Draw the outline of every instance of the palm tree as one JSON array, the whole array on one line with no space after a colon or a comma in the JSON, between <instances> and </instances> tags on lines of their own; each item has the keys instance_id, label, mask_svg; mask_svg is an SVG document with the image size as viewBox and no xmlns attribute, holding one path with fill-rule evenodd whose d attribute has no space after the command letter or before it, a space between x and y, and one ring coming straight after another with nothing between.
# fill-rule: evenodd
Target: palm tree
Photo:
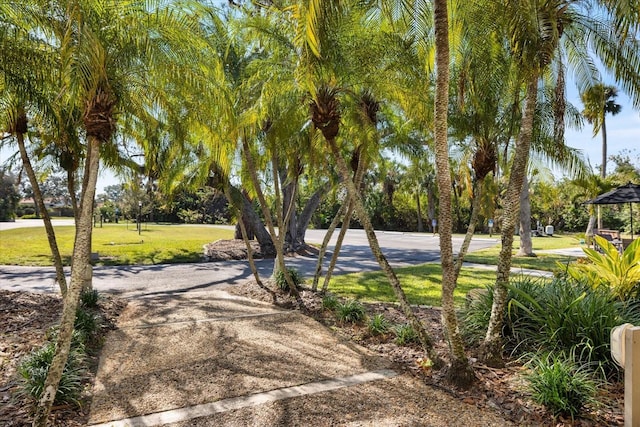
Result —
<instances>
[{"instance_id":1,"label":"palm tree","mask_svg":"<svg viewBox=\"0 0 640 427\"><path fill-rule=\"evenodd\" d=\"M602 6L607 26L597 18L585 15L589 1L579 2L555 1L542 4L526 1L508 1L500 6L500 11L486 10L492 16L504 16L504 20L496 19L496 23L504 22L505 35L525 77L525 103L519 136L516 144L505 201L502 234L502 242L490 321L482 350L484 362L501 364L502 341L501 337L503 313L506 302L506 292L511 264L511 253L521 190L528 161L532 137L539 79L549 71L549 67L560 46L572 53L566 56L574 65L588 65L581 70L582 84L598 75L590 59L589 44L605 65L625 87L636 101L640 99L639 71L637 67L639 52L633 47L635 42L627 30L632 23L628 18L636 7L626 2L604 2ZM486 7L492 7L492 2L487 2Z\"/></svg>"},{"instance_id":2,"label":"palm tree","mask_svg":"<svg viewBox=\"0 0 640 427\"><path fill-rule=\"evenodd\" d=\"M43 22L40 32L55 35L47 25L57 25L58 20L62 20L70 30L80 32L63 39L54 40L65 58L72 58L73 67L63 62L61 73L61 101L77 105L82 112L82 125L86 138L84 173L72 260L71 280L61 319L55 355L45 382L43 394L38 403L34 419L34 426L45 426L70 347L75 314L82 285L91 277L92 271L89 258L94 196L101 154L110 152L119 117L134 116L154 108L159 109L163 107L159 89L149 77L156 75L151 70L160 70L171 75L172 80L183 81L189 73L175 59L198 58L197 49L188 50L198 41L196 21L186 19L184 13L177 13L162 2L137 1L119 2L61 0L49 3L42 10Z\"/></svg>"},{"instance_id":3,"label":"palm tree","mask_svg":"<svg viewBox=\"0 0 640 427\"><path fill-rule=\"evenodd\" d=\"M593 134L594 138L600 131L602 134L602 156L601 177L606 179L607 145L606 114L617 115L623 107L615 102L618 92L615 86L606 85L599 83L590 87L581 94L581 99L584 105L584 109L582 113L589 123L593 125Z\"/></svg>"},{"instance_id":4,"label":"palm tree","mask_svg":"<svg viewBox=\"0 0 640 427\"><path fill-rule=\"evenodd\" d=\"M27 175L33 191L34 202L42 217L56 272L56 280L64 298L67 292L67 284L62 261L51 219L45 205L40 187L26 144L30 139L28 135L29 120L28 116L29 112L38 112L40 116L50 124L56 120L52 104L48 98L51 88L51 77L46 70L57 66L51 49L34 36L32 30L35 24L33 11L28 3L22 8L14 9L15 5L3 4L0 8L0 45L4 54L0 66L0 104L3 113L0 122L17 142L23 168Z\"/></svg>"}]
</instances>

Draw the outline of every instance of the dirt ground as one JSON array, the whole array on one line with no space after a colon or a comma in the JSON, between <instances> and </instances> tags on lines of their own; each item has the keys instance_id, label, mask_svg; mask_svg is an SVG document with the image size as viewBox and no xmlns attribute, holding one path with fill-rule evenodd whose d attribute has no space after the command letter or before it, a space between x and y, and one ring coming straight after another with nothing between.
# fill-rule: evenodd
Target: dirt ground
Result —
<instances>
[{"instance_id":1,"label":"dirt ground","mask_svg":"<svg viewBox=\"0 0 640 427\"><path fill-rule=\"evenodd\" d=\"M543 408L532 402L524 389L521 374L524 368L515 362L509 362L505 369L495 369L484 366L471 358L478 379L470 391L454 389L444 381L442 372L422 369L418 363L426 355L416 346L401 347L395 344L391 336L371 337L364 325L339 324L332 313L322 308L322 298L309 290L302 290L305 309L301 312L323 323L342 338L350 340L369 349L397 366L404 374L396 380L401 387L408 375L424 384L425 390L443 390L451 399L441 401L432 399L416 400L413 395L410 403L402 393L391 394L388 401L379 400L384 391L368 385L341 391L345 398L358 402L357 396L367 396L368 401L378 402L369 423L352 423L349 418L358 411L357 405L346 408L328 405L326 396L321 395L298 398L266 405L262 414L250 409L227 412L218 419L226 425L237 426L251 425L259 416L263 422L255 425L294 425L303 418L301 411L311 408L318 414L306 414L308 420L317 419L317 425L332 425L323 422L323 411L340 410L345 416L343 425L396 425L401 418L395 418L396 424L385 423L384 419L400 414L423 410L434 414L457 413L464 419L464 410L471 405L484 411L493 412L518 425L566 426L623 426L623 389L621 383L603 387L599 396L602 403L598 408L589 408L581 419L571 420L555 419ZM32 350L43 343L46 330L58 321L62 306L60 298L54 295L0 291L0 426L14 427L29 425L29 401L16 397L17 383L16 368L20 360ZM89 356L90 373L87 377L81 407L56 407L52 415L52 425L73 427L87 424L95 372L99 355L97 351ZM229 286L226 290L233 294L271 303L284 308L297 310L292 299L271 284L261 287L249 280L245 284ZM446 358L447 350L440 322L440 311L434 308L416 307L417 313L435 339L438 352ZM103 327L105 332L113 327L116 318L127 303L123 300L107 296L100 301L100 310L104 318ZM405 323L405 317L394 304L364 304L369 316L381 313L393 323ZM220 246L237 256L243 242L220 242ZM414 419L406 418L406 425L425 425ZM220 251L216 256L222 258L227 257ZM190 422L179 427L195 425Z\"/></svg>"}]
</instances>

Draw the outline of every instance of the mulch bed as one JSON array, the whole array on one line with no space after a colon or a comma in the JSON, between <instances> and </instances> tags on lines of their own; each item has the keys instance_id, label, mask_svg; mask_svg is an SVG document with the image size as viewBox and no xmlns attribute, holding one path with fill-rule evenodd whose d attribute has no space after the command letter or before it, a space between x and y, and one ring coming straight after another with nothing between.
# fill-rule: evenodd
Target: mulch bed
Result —
<instances>
[{"instance_id":1,"label":"mulch bed","mask_svg":"<svg viewBox=\"0 0 640 427\"><path fill-rule=\"evenodd\" d=\"M47 330L58 323L62 310L62 298L58 295L22 292L0 291L0 425L7 427L31 426L30 411L34 404L30 399L17 397L18 383L17 368L21 360L33 350L44 344ZM109 296L101 296L96 312L101 317L101 328L98 334L87 347L87 359L88 371L84 381L85 387L81 399L81 406L77 407L69 405L54 407L50 420L50 425L67 427L86 426L88 419L92 387L99 356L99 346L107 332L114 328L116 318L126 305L125 300Z\"/></svg>"}]
</instances>

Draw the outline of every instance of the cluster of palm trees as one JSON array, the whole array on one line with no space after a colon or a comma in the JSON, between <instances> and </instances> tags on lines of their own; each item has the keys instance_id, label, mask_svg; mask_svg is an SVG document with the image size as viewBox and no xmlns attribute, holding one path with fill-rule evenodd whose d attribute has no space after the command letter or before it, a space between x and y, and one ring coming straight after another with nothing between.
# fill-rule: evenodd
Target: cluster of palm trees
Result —
<instances>
[{"instance_id":1,"label":"cluster of palm trees","mask_svg":"<svg viewBox=\"0 0 640 427\"><path fill-rule=\"evenodd\" d=\"M0 128L18 144L23 166L37 194L37 179L30 162L44 157L67 171L72 195L81 188L79 200L74 200L77 227L69 286L60 267L58 277L65 303L56 355L33 424L44 426L70 346L73 318L81 289L91 281L91 221L99 163L122 170L131 170L168 193L188 186L217 185L240 213L243 236L261 231L248 199L257 198L268 232L260 244L273 245L278 269L286 273L284 255L309 222L295 207L300 181L317 190L318 198L332 189L343 188L346 219L354 212L367 232L371 247L432 359L438 361L430 337L412 313L399 282L379 248L362 200L363 173L388 148L412 147L413 157L434 159L439 200L438 218L443 272L443 321L450 346L450 378L463 385L473 379L458 329L452 294L486 189L499 174L509 179L502 201L502 246L490 325L483 350L484 360L501 361L501 322L511 261L511 252L531 152L576 169L580 164L578 154L563 145L564 124L579 122L579 113L564 101L565 72L571 71L582 93L602 81L596 58L638 106L640 102L640 54L637 37L640 9L638 0L555 1L515 0L459 2L415 0L342 1L296 0L235 1L222 8L218 2L187 0L26 0L0 3ZM474 207L468 235L457 259L453 258L450 154L456 148L466 152ZM52 227L47 229L56 264L61 266ZM131 154L143 152L142 160L134 161Z\"/></svg>"}]
</instances>

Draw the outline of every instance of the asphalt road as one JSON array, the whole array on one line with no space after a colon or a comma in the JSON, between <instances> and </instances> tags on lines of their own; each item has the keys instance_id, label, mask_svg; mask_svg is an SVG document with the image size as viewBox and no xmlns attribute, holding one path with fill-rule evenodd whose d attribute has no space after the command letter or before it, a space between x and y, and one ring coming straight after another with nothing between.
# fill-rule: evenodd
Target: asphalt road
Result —
<instances>
[{"instance_id":1,"label":"asphalt road","mask_svg":"<svg viewBox=\"0 0 640 427\"><path fill-rule=\"evenodd\" d=\"M112 293L130 297L206 292L224 285L239 283L252 275L247 261L226 261L224 262L207 262L187 264L175 264L95 267L93 285L99 291ZM412 265L439 260L439 237L429 234L386 232L378 231L376 235L386 257L393 267ZM55 292L55 274L52 267L0 266L0 289L45 292ZM371 253L364 230L348 230L334 274L378 270L379 266ZM311 276L315 270L316 258L298 256L285 260L288 266L296 268L305 276ZM486 238L473 238L470 251L481 249L495 245L499 240ZM308 230L306 237L307 243L321 243L325 234L325 230ZM266 277L271 274L274 260L258 260L257 263L261 276ZM25 224L17 223L0 223L0 230L22 226L39 226L37 222L30 221ZM462 238L453 238L454 251L458 249L462 242ZM331 257L328 253L324 265L325 271ZM336 232L329 247L332 251L335 240Z\"/></svg>"}]
</instances>

